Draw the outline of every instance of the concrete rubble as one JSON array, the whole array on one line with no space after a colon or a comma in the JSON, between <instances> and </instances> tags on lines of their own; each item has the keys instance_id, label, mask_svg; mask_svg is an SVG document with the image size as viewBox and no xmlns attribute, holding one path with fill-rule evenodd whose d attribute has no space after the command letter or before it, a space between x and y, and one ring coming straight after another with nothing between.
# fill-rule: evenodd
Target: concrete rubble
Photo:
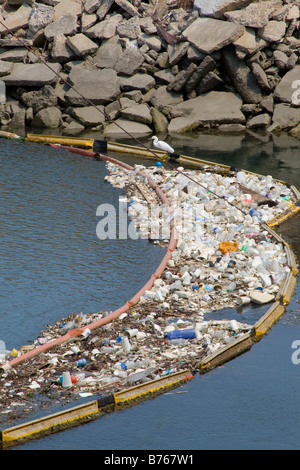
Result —
<instances>
[{"instance_id":1,"label":"concrete rubble","mask_svg":"<svg viewBox=\"0 0 300 470\"><path fill-rule=\"evenodd\" d=\"M152 288L145 291L137 303L111 322L90 331L88 325L105 316L110 312L86 313L76 312L47 327L33 343L9 351L5 349L4 337L0 343L0 361L2 365L30 350L50 342L75 328L83 328L83 333L13 367L2 367L0 375L0 420L12 420L41 408L65 403L89 396L102 397L147 381L187 368L196 373L201 360L252 331L254 324L237 321L227 315L222 319L207 319L207 313L250 304L261 304L268 308L290 270L283 244L273 239L263 224L282 212L294 199L291 189L269 176L258 176L240 171L227 175L218 174L209 167L198 170L174 169L158 165L147 167L137 165L132 172L111 163L107 163L106 181L123 192L133 235L143 237L166 247L170 239L168 228L173 216L177 233L177 245L162 275L155 280ZM152 178L166 195L174 212L170 214L152 190L153 208L140 190ZM66 371L71 375L71 386L64 386L63 378ZM270 202L262 204L253 197L254 192Z\"/></svg>"},{"instance_id":2,"label":"concrete rubble","mask_svg":"<svg viewBox=\"0 0 300 470\"><path fill-rule=\"evenodd\" d=\"M30 125L38 129L56 127L60 133L79 133L87 129L100 130L109 135L125 132L112 124L116 120L127 131L145 135L154 133L180 134L205 129L217 129L234 123L237 132L258 130L269 134L289 131L296 138L299 134L300 115L299 110L299 0L260 0L251 2L244 0L198 0L183 2L179 0L166 0L143 2L139 0L63 0L31 2L7 0L1 5L0 72L1 80L6 87L6 102L0 105L0 125L4 130L23 131ZM36 112L24 103L23 95L32 92L41 93L49 84L57 96L56 106L44 104L49 110L36 118ZM96 111L102 117L89 119L79 112L75 116L71 107L86 107L100 104L104 107ZM202 111L202 105L215 111L207 114ZM128 95L128 86L132 92L141 92ZM54 74L47 67L45 63L53 68ZM173 110L175 103L180 105ZM220 105L225 99L226 105Z\"/></svg>"}]
</instances>

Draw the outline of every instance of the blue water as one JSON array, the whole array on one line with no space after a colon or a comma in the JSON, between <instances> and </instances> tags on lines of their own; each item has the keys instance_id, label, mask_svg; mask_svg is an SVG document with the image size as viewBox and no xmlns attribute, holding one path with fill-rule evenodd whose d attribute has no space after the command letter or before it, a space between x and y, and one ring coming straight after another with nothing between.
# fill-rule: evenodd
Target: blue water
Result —
<instances>
[{"instance_id":1,"label":"blue water","mask_svg":"<svg viewBox=\"0 0 300 470\"><path fill-rule=\"evenodd\" d=\"M1 144L0 163L1 236L0 255L0 339L4 340L8 348L18 347L35 339L44 327L75 311L94 311L117 308L134 295L149 278L164 254L164 250L144 240L119 240L99 241L95 232L97 222L96 207L103 202L117 204L120 191L103 182L106 171L104 163L37 144L2 140ZM261 341L252 346L251 350L230 362L204 375L197 374L193 380L178 389L124 410L116 411L88 424L24 444L12 450L103 450L109 456L111 451L140 450L269 449L300 449L299 433L300 393L299 379L300 367L292 362L292 342L300 339L299 285L284 315ZM223 163L277 177L299 187L300 177L299 141L286 137L265 141L259 136L200 136L194 139L182 138L173 139L170 143L181 153ZM299 229L300 217L290 222L280 232L290 244L296 255L300 257Z\"/></svg>"}]
</instances>

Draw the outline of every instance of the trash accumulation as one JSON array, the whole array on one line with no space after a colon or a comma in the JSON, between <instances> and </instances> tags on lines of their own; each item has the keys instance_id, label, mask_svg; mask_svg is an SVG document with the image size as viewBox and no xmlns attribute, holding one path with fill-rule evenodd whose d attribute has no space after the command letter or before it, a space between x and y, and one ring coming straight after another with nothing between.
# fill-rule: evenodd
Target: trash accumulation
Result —
<instances>
[{"instance_id":1,"label":"trash accumulation","mask_svg":"<svg viewBox=\"0 0 300 470\"><path fill-rule=\"evenodd\" d=\"M88 325L108 315L107 311L95 313L75 313L46 328L33 344L7 352L4 341L0 343L0 421L11 421L49 405L61 404L88 396L104 396L186 368L196 372L199 361L247 334L253 329L253 325L226 318L222 320L205 320L205 313L251 303L266 304L274 300L281 284L290 271L283 244L272 237L264 225L294 202L293 191L283 183L273 180L271 176L262 177L241 171L224 176L208 167L201 170L167 169L160 165L146 167L137 165L132 172L109 162L106 180L115 187L123 188L129 217L134 226L131 233L167 247L170 237L170 221L174 218L177 237L177 245L162 275L154 280L153 287L143 293L139 301L116 319L98 328L90 330ZM11 359L62 336L73 328L83 328L83 333L13 367L4 367ZM147 184L150 179L156 182L169 200L172 211L165 207L154 192Z\"/></svg>"}]
</instances>

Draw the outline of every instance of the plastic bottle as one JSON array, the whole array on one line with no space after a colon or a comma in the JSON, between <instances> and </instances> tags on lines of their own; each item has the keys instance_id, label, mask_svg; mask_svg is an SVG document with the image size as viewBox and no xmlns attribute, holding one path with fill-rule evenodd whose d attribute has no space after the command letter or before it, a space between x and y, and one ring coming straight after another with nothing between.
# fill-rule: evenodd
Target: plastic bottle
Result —
<instances>
[{"instance_id":1,"label":"plastic bottle","mask_svg":"<svg viewBox=\"0 0 300 470\"><path fill-rule=\"evenodd\" d=\"M177 339L181 338L186 339L192 339L196 337L196 333L194 329L184 329L182 330L174 330L169 332L165 334L165 338L169 340Z\"/></svg>"},{"instance_id":2,"label":"plastic bottle","mask_svg":"<svg viewBox=\"0 0 300 470\"><path fill-rule=\"evenodd\" d=\"M78 359L80 360L76 361L78 367L83 367L87 364L87 360L85 358L81 358L83 359Z\"/></svg>"},{"instance_id":3,"label":"plastic bottle","mask_svg":"<svg viewBox=\"0 0 300 470\"><path fill-rule=\"evenodd\" d=\"M236 288L236 284L235 282L231 282L228 287L227 290L227 292L231 292L235 290Z\"/></svg>"}]
</instances>

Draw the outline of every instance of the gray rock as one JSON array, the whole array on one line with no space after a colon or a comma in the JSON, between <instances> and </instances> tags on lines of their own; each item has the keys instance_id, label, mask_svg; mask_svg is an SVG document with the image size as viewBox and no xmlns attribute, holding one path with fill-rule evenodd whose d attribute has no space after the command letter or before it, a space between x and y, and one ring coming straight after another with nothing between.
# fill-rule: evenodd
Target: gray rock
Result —
<instances>
[{"instance_id":1,"label":"gray rock","mask_svg":"<svg viewBox=\"0 0 300 470\"><path fill-rule=\"evenodd\" d=\"M58 34L54 37L53 42L52 48L51 50L51 54L52 60L56 61L60 63L64 63L73 60L76 56L75 52L67 45L67 39L65 35L63 34Z\"/></svg>"},{"instance_id":2,"label":"gray rock","mask_svg":"<svg viewBox=\"0 0 300 470\"><path fill-rule=\"evenodd\" d=\"M66 13L75 15L75 16L79 17L82 13L82 4L76 0L59 0L54 7L54 14L53 21L55 21L60 18L64 16Z\"/></svg>"},{"instance_id":3,"label":"gray rock","mask_svg":"<svg viewBox=\"0 0 300 470\"><path fill-rule=\"evenodd\" d=\"M216 125L216 124L233 123L239 123L243 124L245 121L245 117L241 111L242 101L239 96L230 92L212 91L204 95L191 99L172 107L171 115L176 116L170 121L168 129L169 133L182 133L194 131L200 128L205 124Z\"/></svg>"},{"instance_id":4,"label":"gray rock","mask_svg":"<svg viewBox=\"0 0 300 470\"><path fill-rule=\"evenodd\" d=\"M89 38L82 33L80 33L73 36L67 38L67 44L69 47L77 56L82 57L86 56L86 55L95 53L98 49L98 45Z\"/></svg>"},{"instance_id":5,"label":"gray rock","mask_svg":"<svg viewBox=\"0 0 300 470\"><path fill-rule=\"evenodd\" d=\"M4 61L0 59L0 75L1 77L6 75L10 74L13 66L12 62Z\"/></svg>"},{"instance_id":6,"label":"gray rock","mask_svg":"<svg viewBox=\"0 0 300 470\"><path fill-rule=\"evenodd\" d=\"M143 55L137 50L133 49L125 49L120 56L118 60L114 66L114 69L120 74L128 75L132 75L136 73L143 63L144 59Z\"/></svg>"},{"instance_id":7,"label":"gray rock","mask_svg":"<svg viewBox=\"0 0 300 470\"><path fill-rule=\"evenodd\" d=\"M108 69L92 71L87 70L83 67L73 68L69 75L69 78L75 89L70 88L65 94L65 98L70 105L77 106L86 106L92 103L96 105L103 104L107 104L117 98L120 93L120 86L119 79L116 72L112 69Z\"/></svg>"},{"instance_id":8,"label":"gray rock","mask_svg":"<svg viewBox=\"0 0 300 470\"><path fill-rule=\"evenodd\" d=\"M224 16L230 21L243 25L247 27L260 28L264 27L268 22L273 12L282 6L281 0L267 0L267 1L251 3L246 7L240 10L233 11L224 13Z\"/></svg>"},{"instance_id":9,"label":"gray rock","mask_svg":"<svg viewBox=\"0 0 300 470\"><path fill-rule=\"evenodd\" d=\"M62 122L62 114L60 110L58 108L54 107L49 107L41 110L35 115L32 121L32 125L33 127L44 128L57 128L61 126Z\"/></svg>"},{"instance_id":10,"label":"gray rock","mask_svg":"<svg viewBox=\"0 0 300 470\"><path fill-rule=\"evenodd\" d=\"M121 108L121 117L128 120L137 121L137 122L146 124L151 125L152 123L152 117L149 106L146 104L136 104L136 105L128 107L123 110Z\"/></svg>"},{"instance_id":11,"label":"gray rock","mask_svg":"<svg viewBox=\"0 0 300 470\"><path fill-rule=\"evenodd\" d=\"M258 83L262 90L269 92L270 92L271 88L269 84L267 75L260 65L257 63L252 63L252 71Z\"/></svg>"},{"instance_id":12,"label":"gray rock","mask_svg":"<svg viewBox=\"0 0 300 470\"><path fill-rule=\"evenodd\" d=\"M57 106L57 96L52 86L51 85L47 85L39 90L34 91L26 92L21 95L21 101L25 104L27 108L32 108L34 114L38 113L41 109L49 107Z\"/></svg>"},{"instance_id":13,"label":"gray rock","mask_svg":"<svg viewBox=\"0 0 300 470\"><path fill-rule=\"evenodd\" d=\"M61 70L61 65L57 63L51 63L51 70L44 64L40 63L32 64L14 63L12 71L8 76L3 77L3 81L5 81L6 85L15 86L34 86L39 87L56 82L58 79L57 73L58 75Z\"/></svg>"},{"instance_id":14,"label":"gray rock","mask_svg":"<svg viewBox=\"0 0 300 470\"><path fill-rule=\"evenodd\" d=\"M24 47L25 48L21 47L19 48L15 48L9 49L4 52L0 52L0 60L14 62L23 62L26 58L28 54L28 49Z\"/></svg>"},{"instance_id":15,"label":"gray rock","mask_svg":"<svg viewBox=\"0 0 300 470\"><path fill-rule=\"evenodd\" d=\"M218 18L222 17L223 13L229 10L240 8L249 2L247 0L194 0L194 8L198 9L202 16L209 16L213 17Z\"/></svg>"},{"instance_id":16,"label":"gray rock","mask_svg":"<svg viewBox=\"0 0 300 470\"><path fill-rule=\"evenodd\" d=\"M260 37L266 41L271 42L278 42L284 37L286 29L286 25L285 21L269 21L265 27L258 29L257 33Z\"/></svg>"},{"instance_id":17,"label":"gray rock","mask_svg":"<svg viewBox=\"0 0 300 470\"><path fill-rule=\"evenodd\" d=\"M168 83L167 89L168 91L172 90L176 92L180 92L185 86L187 81L191 76L194 72L197 66L193 63L191 63L187 68L186 70L181 70L169 84Z\"/></svg>"},{"instance_id":18,"label":"gray rock","mask_svg":"<svg viewBox=\"0 0 300 470\"><path fill-rule=\"evenodd\" d=\"M169 122L168 121L164 114L162 114L159 110L155 108L151 108L152 122L156 133L160 134L163 133L167 132Z\"/></svg>"},{"instance_id":19,"label":"gray rock","mask_svg":"<svg viewBox=\"0 0 300 470\"><path fill-rule=\"evenodd\" d=\"M170 112L173 107L183 102L183 98L182 94L179 94L172 91L168 91L166 85L161 85L157 90L150 99L150 103L157 109L164 114Z\"/></svg>"},{"instance_id":20,"label":"gray rock","mask_svg":"<svg viewBox=\"0 0 300 470\"><path fill-rule=\"evenodd\" d=\"M122 49L120 41L118 36L114 36L107 40L103 40L95 56L95 62L98 68L114 68L122 53Z\"/></svg>"},{"instance_id":21,"label":"gray rock","mask_svg":"<svg viewBox=\"0 0 300 470\"><path fill-rule=\"evenodd\" d=\"M223 52L223 57L227 73L233 83L235 88L240 95L245 101L247 103L259 103L262 99L261 91L259 86L250 68L242 61L238 60L233 50L228 48Z\"/></svg>"},{"instance_id":22,"label":"gray rock","mask_svg":"<svg viewBox=\"0 0 300 470\"><path fill-rule=\"evenodd\" d=\"M52 21L54 14L54 9L52 6L36 3L35 3L30 16L28 24L29 30L35 33L44 28Z\"/></svg>"},{"instance_id":23,"label":"gray rock","mask_svg":"<svg viewBox=\"0 0 300 470\"><path fill-rule=\"evenodd\" d=\"M98 110L93 106L87 106L85 107L73 108L72 113L73 116L82 124L86 127L92 127L96 126L105 122L105 118L104 107L102 106L97 106Z\"/></svg>"},{"instance_id":24,"label":"gray rock","mask_svg":"<svg viewBox=\"0 0 300 470\"><path fill-rule=\"evenodd\" d=\"M66 36L68 36L76 33L77 29L77 15L71 13L68 13L54 21L45 28L44 32L45 36L48 41L52 41L58 34L63 34Z\"/></svg>"},{"instance_id":25,"label":"gray rock","mask_svg":"<svg viewBox=\"0 0 300 470\"><path fill-rule=\"evenodd\" d=\"M160 38L154 35L149 35L145 33L143 33L139 36L138 40L138 44L141 45L145 44L151 49L155 50L156 52L160 52L160 51L162 47L162 43Z\"/></svg>"},{"instance_id":26,"label":"gray rock","mask_svg":"<svg viewBox=\"0 0 300 470\"><path fill-rule=\"evenodd\" d=\"M111 7L114 3L114 0L101 0L101 3L96 13L100 21L102 21L105 17L106 15L109 11Z\"/></svg>"},{"instance_id":27,"label":"gray rock","mask_svg":"<svg viewBox=\"0 0 300 470\"><path fill-rule=\"evenodd\" d=\"M260 104L262 109L267 112L267 113L272 114L274 109L274 99L272 94L270 94L262 100Z\"/></svg>"},{"instance_id":28,"label":"gray rock","mask_svg":"<svg viewBox=\"0 0 300 470\"><path fill-rule=\"evenodd\" d=\"M5 35L9 33L9 31L15 31L19 29L28 27L29 19L32 11L32 7L28 4L24 4L18 8L14 13L8 14L4 22L0 26L0 34Z\"/></svg>"},{"instance_id":29,"label":"gray rock","mask_svg":"<svg viewBox=\"0 0 300 470\"><path fill-rule=\"evenodd\" d=\"M155 86L156 83L154 78L151 76L147 74L143 73L137 73L130 77L124 76L120 78L120 85L121 91L125 92L135 90L139 90L143 93L145 93Z\"/></svg>"},{"instance_id":30,"label":"gray rock","mask_svg":"<svg viewBox=\"0 0 300 470\"><path fill-rule=\"evenodd\" d=\"M283 70L287 67L288 59L289 59L287 55L283 52L279 50L275 50L273 53L273 57L275 61L276 66L280 69L278 70Z\"/></svg>"},{"instance_id":31,"label":"gray rock","mask_svg":"<svg viewBox=\"0 0 300 470\"><path fill-rule=\"evenodd\" d=\"M120 116L120 112L121 108L119 101L114 101L105 106L105 113L107 117L107 119L111 121L116 119Z\"/></svg>"},{"instance_id":32,"label":"gray rock","mask_svg":"<svg viewBox=\"0 0 300 470\"><path fill-rule=\"evenodd\" d=\"M114 15L98 23L87 30L86 31L86 35L91 38L100 39L102 40L109 39L116 35L118 23L122 20L122 16L118 14L119 15Z\"/></svg>"},{"instance_id":33,"label":"gray rock","mask_svg":"<svg viewBox=\"0 0 300 470\"><path fill-rule=\"evenodd\" d=\"M257 51L262 49L263 48L267 45L267 42L261 38L257 37L256 34L256 29L246 28L244 34L239 38L235 41L233 43L237 50L244 52L247 54L253 54Z\"/></svg>"},{"instance_id":34,"label":"gray rock","mask_svg":"<svg viewBox=\"0 0 300 470\"><path fill-rule=\"evenodd\" d=\"M244 27L227 21L223 21L211 18L197 18L183 33L183 37L203 53L210 54L214 51L216 51L238 39L244 32Z\"/></svg>"},{"instance_id":35,"label":"gray rock","mask_svg":"<svg viewBox=\"0 0 300 470\"><path fill-rule=\"evenodd\" d=\"M168 45L167 50L169 58L169 64L172 68L172 66L177 64L186 54L189 46L189 42L180 42L174 45Z\"/></svg>"},{"instance_id":36,"label":"gray rock","mask_svg":"<svg viewBox=\"0 0 300 470\"><path fill-rule=\"evenodd\" d=\"M115 0L115 3L126 12L131 16L139 16L138 10L136 9L134 5L127 0Z\"/></svg>"},{"instance_id":37,"label":"gray rock","mask_svg":"<svg viewBox=\"0 0 300 470\"><path fill-rule=\"evenodd\" d=\"M141 30L145 33L149 35L154 34L157 32L156 28L151 17L145 16L147 17L144 17L140 18L140 24Z\"/></svg>"},{"instance_id":38,"label":"gray rock","mask_svg":"<svg viewBox=\"0 0 300 470\"><path fill-rule=\"evenodd\" d=\"M86 13L90 13L89 14L94 12L99 8L101 4L101 0L86 0L84 5L84 9Z\"/></svg>"},{"instance_id":39,"label":"gray rock","mask_svg":"<svg viewBox=\"0 0 300 470\"><path fill-rule=\"evenodd\" d=\"M287 72L282 78L280 82L276 87L274 91L274 98L278 101L288 103L292 103L292 99L294 101L299 100L300 95L297 91L300 87L300 65L296 65L293 69Z\"/></svg>"},{"instance_id":40,"label":"gray rock","mask_svg":"<svg viewBox=\"0 0 300 470\"><path fill-rule=\"evenodd\" d=\"M96 24L97 20L98 19L96 13L88 14L85 12L84 11L81 17L81 32L83 32L83 33Z\"/></svg>"},{"instance_id":41,"label":"gray rock","mask_svg":"<svg viewBox=\"0 0 300 470\"><path fill-rule=\"evenodd\" d=\"M210 72L211 72L216 69L216 63L212 57L208 56L207 55L201 63L187 80L185 87L186 91L189 93L193 90L204 77Z\"/></svg>"},{"instance_id":42,"label":"gray rock","mask_svg":"<svg viewBox=\"0 0 300 470\"><path fill-rule=\"evenodd\" d=\"M20 129L25 127L26 123L26 109L24 108L20 108L13 112L13 115L10 122L10 124L11 128L16 129Z\"/></svg>"},{"instance_id":43,"label":"gray rock","mask_svg":"<svg viewBox=\"0 0 300 470\"><path fill-rule=\"evenodd\" d=\"M154 76L157 82L159 83L167 84L171 83L174 79L174 75L171 70L172 69L167 68L165 69L164 69L154 73Z\"/></svg>"},{"instance_id":44,"label":"gray rock","mask_svg":"<svg viewBox=\"0 0 300 470\"><path fill-rule=\"evenodd\" d=\"M120 21L120 22L117 26L117 32L120 37L126 37L130 39L137 39L141 34L141 30L140 26L139 19L136 15L127 20Z\"/></svg>"},{"instance_id":45,"label":"gray rock","mask_svg":"<svg viewBox=\"0 0 300 470\"><path fill-rule=\"evenodd\" d=\"M247 123L246 127L250 129L265 128L269 126L271 122L271 117L266 113L262 114L259 114L250 119Z\"/></svg>"},{"instance_id":46,"label":"gray rock","mask_svg":"<svg viewBox=\"0 0 300 470\"><path fill-rule=\"evenodd\" d=\"M114 123L109 124L105 127L103 131L104 135L111 135L121 137L128 137L128 133L134 135L147 135L152 133L152 129L146 124L140 123L133 121L126 120L122 118L118 118Z\"/></svg>"},{"instance_id":47,"label":"gray rock","mask_svg":"<svg viewBox=\"0 0 300 470\"><path fill-rule=\"evenodd\" d=\"M280 103L275 105L272 119L273 123L279 123L282 130L288 130L296 126L300 123L300 108L296 108L291 106L287 104Z\"/></svg>"},{"instance_id":48,"label":"gray rock","mask_svg":"<svg viewBox=\"0 0 300 470\"><path fill-rule=\"evenodd\" d=\"M196 88L196 91L197 95L201 95L210 91L216 89L222 85L223 85L223 81L217 74L213 72L209 72L201 81Z\"/></svg>"}]
</instances>

